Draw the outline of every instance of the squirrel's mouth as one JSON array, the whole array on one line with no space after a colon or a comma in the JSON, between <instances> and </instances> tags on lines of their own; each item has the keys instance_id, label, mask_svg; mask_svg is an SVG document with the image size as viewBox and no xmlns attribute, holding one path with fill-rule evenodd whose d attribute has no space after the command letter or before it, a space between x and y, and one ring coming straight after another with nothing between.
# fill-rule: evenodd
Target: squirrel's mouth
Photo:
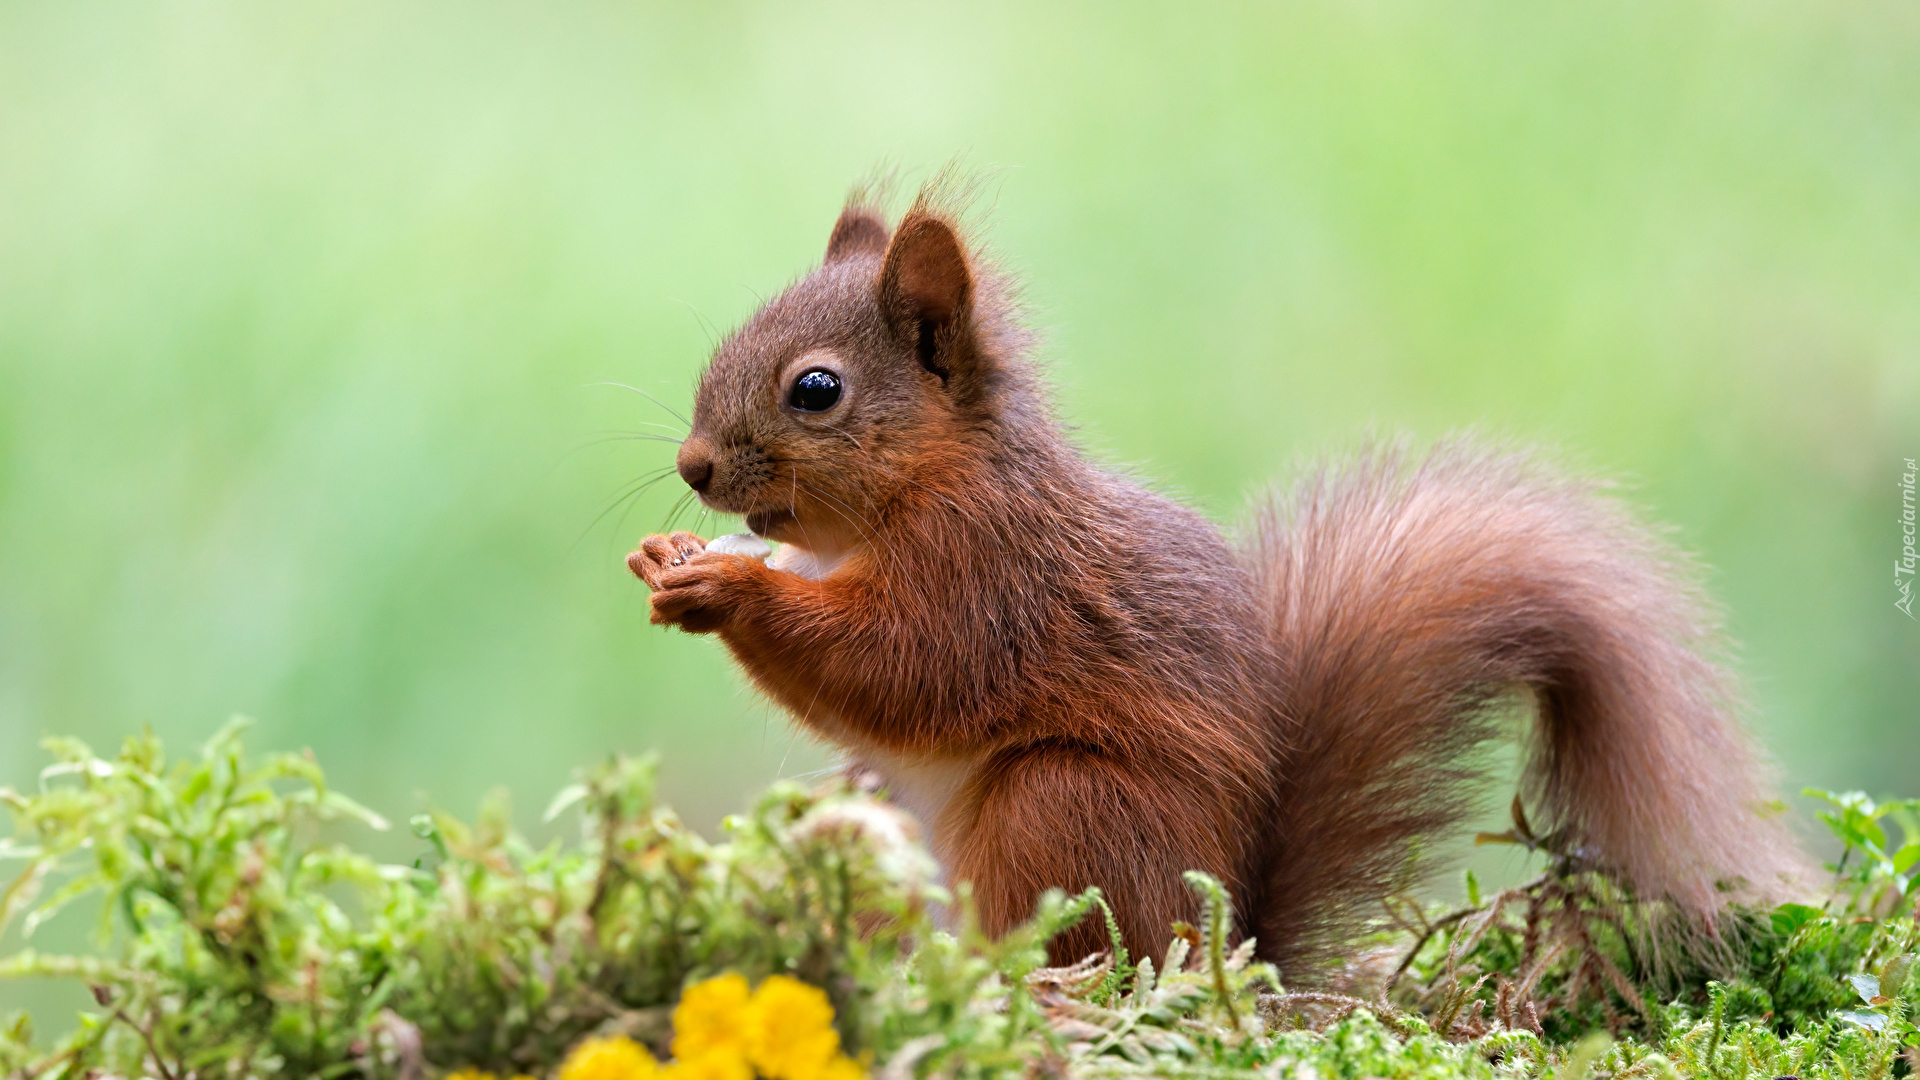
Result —
<instances>
[{"instance_id":1,"label":"squirrel's mouth","mask_svg":"<svg viewBox=\"0 0 1920 1080\"><path fill-rule=\"evenodd\" d=\"M754 511L745 515L745 523L750 531L764 538L779 539L773 535L775 530L796 520L795 516L791 510L783 508L777 508Z\"/></svg>"}]
</instances>

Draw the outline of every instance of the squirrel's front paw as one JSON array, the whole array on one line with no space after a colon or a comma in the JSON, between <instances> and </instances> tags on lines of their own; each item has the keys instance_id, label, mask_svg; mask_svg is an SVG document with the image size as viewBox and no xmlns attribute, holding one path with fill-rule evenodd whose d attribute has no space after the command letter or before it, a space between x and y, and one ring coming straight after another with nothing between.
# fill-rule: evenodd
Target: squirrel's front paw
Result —
<instances>
[{"instance_id":1,"label":"squirrel's front paw","mask_svg":"<svg viewBox=\"0 0 1920 1080\"><path fill-rule=\"evenodd\" d=\"M705 542L692 533L677 532L668 536L656 534L645 537L639 548L627 556L627 565L631 572L657 591L661 587L659 577L668 570L682 565L704 552Z\"/></svg>"},{"instance_id":2,"label":"squirrel's front paw","mask_svg":"<svg viewBox=\"0 0 1920 1080\"><path fill-rule=\"evenodd\" d=\"M691 633L704 633L720 629L729 620L740 596L741 586L756 573L764 572L764 567L755 560L739 556L705 552L703 540L688 533L676 533L669 536L651 535L627 559L630 570L653 588L651 622L660 625L677 625Z\"/></svg>"}]
</instances>

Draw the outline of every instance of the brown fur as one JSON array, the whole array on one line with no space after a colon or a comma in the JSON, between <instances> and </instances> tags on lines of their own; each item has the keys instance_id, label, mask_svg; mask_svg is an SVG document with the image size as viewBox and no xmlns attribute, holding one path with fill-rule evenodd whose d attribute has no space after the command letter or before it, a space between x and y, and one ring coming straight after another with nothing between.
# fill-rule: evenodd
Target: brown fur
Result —
<instances>
[{"instance_id":1,"label":"brown fur","mask_svg":"<svg viewBox=\"0 0 1920 1080\"><path fill-rule=\"evenodd\" d=\"M1522 456L1451 443L1417 464L1401 451L1378 451L1322 473L1264 507L1239 548L1192 511L1086 460L1059 434L1003 279L969 250L956 216L925 193L894 228L858 201L835 224L824 264L774 299L720 346L701 382L679 465L705 501L785 545L772 563L703 552L690 534L649 537L628 563L653 589L653 621L718 634L756 684L810 730L844 746L920 816L950 877L971 882L987 929L1002 932L1027 916L1042 889L1100 886L1113 903L1129 949L1158 950L1172 920L1195 915L1181 870L1205 869L1232 888L1264 953L1299 978L1388 891L1408 883L1425 841L1464 816L1476 789L1475 748L1494 734L1487 707L1512 686L1532 687L1541 705L1540 737L1525 782L1551 823L1638 887L1710 920L1728 881L1771 895L1799 872L1794 844L1756 812L1764 793L1687 570L1666 545L1587 484L1562 479ZM836 371L845 388L835 408L815 415L786 407L792 380L816 365ZM1077 957L1104 946L1104 932L1089 923L1054 944L1056 956Z\"/></svg>"}]
</instances>

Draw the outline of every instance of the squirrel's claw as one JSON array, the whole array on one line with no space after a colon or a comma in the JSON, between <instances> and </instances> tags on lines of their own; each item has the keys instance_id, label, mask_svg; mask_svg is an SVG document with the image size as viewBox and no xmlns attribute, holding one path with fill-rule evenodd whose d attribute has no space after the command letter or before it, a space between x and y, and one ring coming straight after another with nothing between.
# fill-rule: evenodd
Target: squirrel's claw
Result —
<instances>
[{"instance_id":1,"label":"squirrel's claw","mask_svg":"<svg viewBox=\"0 0 1920 1080\"><path fill-rule=\"evenodd\" d=\"M658 589L661 574L668 569L683 565L704 551L705 543L698 536L684 532L676 532L670 536L652 535L643 540L640 548L629 554L626 561L630 571L653 588Z\"/></svg>"},{"instance_id":2,"label":"squirrel's claw","mask_svg":"<svg viewBox=\"0 0 1920 1080\"><path fill-rule=\"evenodd\" d=\"M655 535L647 537L627 559L628 568L652 588L650 621L657 625L676 625L691 633L705 633L721 628L738 596L734 589L740 583L743 569L762 570L760 564L751 558L706 552L705 541L692 533L678 532L669 536Z\"/></svg>"}]
</instances>

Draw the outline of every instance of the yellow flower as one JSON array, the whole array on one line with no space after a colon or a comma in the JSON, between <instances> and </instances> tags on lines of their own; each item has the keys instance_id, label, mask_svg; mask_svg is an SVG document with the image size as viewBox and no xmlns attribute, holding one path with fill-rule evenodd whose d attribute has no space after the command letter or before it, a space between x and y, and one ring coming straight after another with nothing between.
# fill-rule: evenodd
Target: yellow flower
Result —
<instances>
[{"instance_id":1,"label":"yellow flower","mask_svg":"<svg viewBox=\"0 0 1920 1080\"><path fill-rule=\"evenodd\" d=\"M714 1051L725 1050L737 1057L744 1056L747 1044L747 1030L750 1025L748 982L742 975L730 973L705 980L686 989L673 1012L674 1035L671 1048L674 1055L683 1062L702 1057Z\"/></svg>"},{"instance_id":2,"label":"yellow flower","mask_svg":"<svg viewBox=\"0 0 1920 1080\"><path fill-rule=\"evenodd\" d=\"M841 1053L825 1064L816 1075L815 1080L864 1080L865 1071L859 1063Z\"/></svg>"},{"instance_id":3,"label":"yellow flower","mask_svg":"<svg viewBox=\"0 0 1920 1080\"><path fill-rule=\"evenodd\" d=\"M835 1054L823 1060L804 1061L790 1067L786 1080L864 1080L865 1072L859 1063L843 1054Z\"/></svg>"},{"instance_id":4,"label":"yellow flower","mask_svg":"<svg viewBox=\"0 0 1920 1080\"><path fill-rule=\"evenodd\" d=\"M662 1069L657 1080L753 1080L753 1070L740 1049L722 1046L692 1057L682 1057Z\"/></svg>"},{"instance_id":5,"label":"yellow flower","mask_svg":"<svg viewBox=\"0 0 1920 1080\"><path fill-rule=\"evenodd\" d=\"M834 1009L823 991L785 975L771 976L751 992L744 976L729 973L689 986L674 1010L672 1050L677 1060L645 1075L643 1080L754 1080L756 1073L767 1080L864 1080L865 1069L839 1051L839 1037L832 1025ZM571 1073L564 1066L559 1080L600 1080L604 1074Z\"/></svg>"},{"instance_id":6,"label":"yellow flower","mask_svg":"<svg viewBox=\"0 0 1920 1080\"><path fill-rule=\"evenodd\" d=\"M833 1010L823 991L785 975L770 975L750 997L747 1055L760 1074L772 1080L821 1080L822 1073L838 1056L839 1036L832 1026Z\"/></svg>"},{"instance_id":7,"label":"yellow flower","mask_svg":"<svg viewBox=\"0 0 1920 1080\"><path fill-rule=\"evenodd\" d=\"M467 1068L448 1074L445 1080L496 1080L494 1074L473 1069Z\"/></svg>"},{"instance_id":8,"label":"yellow flower","mask_svg":"<svg viewBox=\"0 0 1920 1080\"><path fill-rule=\"evenodd\" d=\"M609 1038L589 1037L575 1046L560 1067L558 1080L654 1080L660 1068L646 1049L625 1036L614 1036Z\"/></svg>"}]
</instances>

